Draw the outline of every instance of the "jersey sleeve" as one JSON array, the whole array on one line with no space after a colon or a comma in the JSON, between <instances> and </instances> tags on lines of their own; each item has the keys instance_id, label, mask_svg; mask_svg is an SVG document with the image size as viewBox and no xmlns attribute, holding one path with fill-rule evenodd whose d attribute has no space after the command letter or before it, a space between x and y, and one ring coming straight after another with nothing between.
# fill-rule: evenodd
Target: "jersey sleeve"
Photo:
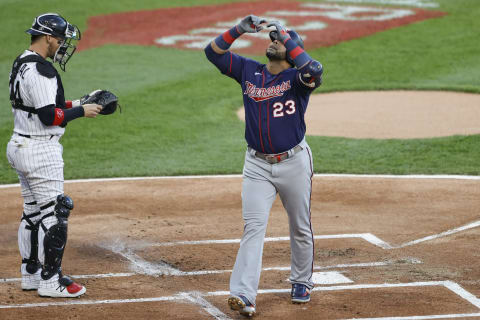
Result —
<instances>
[{"instance_id":1,"label":"jersey sleeve","mask_svg":"<svg viewBox=\"0 0 480 320\"><path fill-rule=\"evenodd\" d=\"M56 106L57 85L58 86L56 78L48 78L39 74L37 71L32 68L28 70L24 76L25 86L26 92L22 92L22 96L26 95L30 96L28 100L32 102L32 107L39 109L43 107L51 105Z\"/></svg>"},{"instance_id":2,"label":"jersey sleeve","mask_svg":"<svg viewBox=\"0 0 480 320\"><path fill-rule=\"evenodd\" d=\"M242 71L247 60L247 59L243 57L229 51L223 54L219 54L214 51L210 43L205 49L205 53L209 61L213 63L220 71L221 73L226 75L234 79L241 84L242 78Z\"/></svg>"}]
</instances>

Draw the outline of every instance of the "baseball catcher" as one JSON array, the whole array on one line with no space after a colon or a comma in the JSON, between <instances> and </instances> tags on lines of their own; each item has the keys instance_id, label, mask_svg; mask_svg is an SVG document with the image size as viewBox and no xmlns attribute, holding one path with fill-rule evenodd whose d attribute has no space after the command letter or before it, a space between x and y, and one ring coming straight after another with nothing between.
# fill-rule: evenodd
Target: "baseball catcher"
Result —
<instances>
[{"instance_id":1,"label":"baseball catcher","mask_svg":"<svg viewBox=\"0 0 480 320\"><path fill-rule=\"evenodd\" d=\"M46 13L35 17L31 27L26 31L31 37L29 47L14 60L9 81L10 97L14 128L12 136L7 146L7 158L12 167L16 170L21 186L21 194L23 198L23 212L18 231L18 242L21 259L21 290L35 290L42 297L67 298L79 297L86 292L86 288L62 273L63 254L67 243L68 219L74 207L72 198L64 193L64 170L63 149L60 140L64 134L68 123L80 117L95 118L99 114L112 114L116 109L118 100L116 96L106 91L97 90L79 100L66 100L62 78L52 63L58 63L61 70L65 71L65 66L76 50L76 44L81 38L80 30L57 13Z\"/></svg>"}]
</instances>

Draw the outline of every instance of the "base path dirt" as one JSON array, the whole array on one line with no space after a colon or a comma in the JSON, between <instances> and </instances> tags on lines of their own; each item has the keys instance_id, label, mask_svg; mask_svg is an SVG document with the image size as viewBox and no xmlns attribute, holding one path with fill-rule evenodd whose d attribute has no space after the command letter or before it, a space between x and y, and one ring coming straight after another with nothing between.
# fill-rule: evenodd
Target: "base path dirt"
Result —
<instances>
[{"instance_id":1,"label":"base path dirt","mask_svg":"<svg viewBox=\"0 0 480 320\"><path fill-rule=\"evenodd\" d=\"M243 227L241 212L241 177L205 177L196 179L164 178L129 181L100 181L69 183L65 184L65 192L75 200L75 207L69 220L69 236L62 269L87 287L87 293L77 300L41 298L34 292L22 292L18 281L20 260L17 244L17 230L22 209L19 187L0 188L0 222L0 319L241 319L226 303L229 279L239 244L234 241L221 241L241 238ZM266 236L274 239L265 243L263 265L260 288L272 290L257 297L258 319L332 319L386 317L410 317L414 319L430 319L429 315L480 315L480 254L478 248L480 237L480 179L432 179L324 176L315 176L313 180L312 207L312 225L315 236L315 270L327 283L317 285L310 303L304 306L290 304L288 282L290 259L290 243L280 238L288 236L287 216L278 197L273 206Z\"/></svg>"},{"instance_id":2,"label":"base path dirt","mask_svg":"<svg viewBox=\"0 0 480 320\"><path fill-rule=\"evenodd\" d=\"M441 137L455 135L480 134L480 94L433 91L372 91L370 92L341 92L311 95L305 118L307 129L307 135L349 137L347 138L402 139ZM237 115L244 121L244 112L243 107L238 110Z\"/></svg>"}]
</instances>

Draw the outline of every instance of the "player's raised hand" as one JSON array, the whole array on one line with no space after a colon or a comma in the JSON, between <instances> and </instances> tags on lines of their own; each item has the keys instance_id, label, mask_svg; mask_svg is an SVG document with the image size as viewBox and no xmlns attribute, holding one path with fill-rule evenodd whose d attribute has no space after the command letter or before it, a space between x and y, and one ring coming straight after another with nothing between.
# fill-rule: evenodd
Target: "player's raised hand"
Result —
<instances>
[{"instance_id":1,"label":"player's raised hand","mask_svg":"<svg viewBox=\"0 0 480 320\"><path fill-rule=\"evenodd\" d=\"M84 110L84 116L88 118L95 118L102 109L102 106L97 104L84 104L86 105L82 105L82 106Z\"/></svg>"},{"instance_id":2,"label":"player's raised hand","mask_svg":"<svg viewBox=\"0 0 480 320\"><path fill-rule=\"evenodd\" d=\"M267 27L275 27L277 31L273 31L273 38L284 43L290 38L291 38L289 34L287 29L281 24L277 21L270 21L269 23L268 21Z\"/></svg>"},{"instance_id":3,"label":"player's raised hand","mask_svg":"<svg viewBox=\"0 0 480 320\"><path fill-rule=\"evenodd\" d=\"M244 18L241 21L237 26L239 30L239 32L243 33L247 32L248 33L256 33L260 31L265 27L261 26L261 24L263 24L267 22L266 20L261 18L254 15L249 15Z\"/></svg>"}]
</instances>

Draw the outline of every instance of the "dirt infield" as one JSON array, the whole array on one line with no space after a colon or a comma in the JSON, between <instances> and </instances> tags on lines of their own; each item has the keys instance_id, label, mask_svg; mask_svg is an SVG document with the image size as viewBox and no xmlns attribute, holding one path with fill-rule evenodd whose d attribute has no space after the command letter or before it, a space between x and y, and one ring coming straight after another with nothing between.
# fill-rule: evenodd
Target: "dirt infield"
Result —
<instances>
[{"instance_id":1,"label":"dirt infield","mask_svg":"<svg viewBox=\"0 0 480 320\"><path fill-rule=\"evenodd\" d=\"M307 135L330 136L357 138L392 139L400 138L405 139L440 137L456 135L480 134L480 95L456 92L428 91L373 91L363 92L339 92L323 94L315 94L311 96L305 118L307 130ZM244 121L243 105L237 112L237 116Z\"/></svg>"},{"instance_id":2,"label":"dirt infield","mask_svg":"<svg viewBox=\"0 0 480 320\"><path fill-rule=\"evenodd\" d=\"M75 198L75 207L70 220L69 238L63 265L66 272L74 276L87 287L87 294L74 300L40 298L33 292L21 292L19 281L19 258L16 233L22 204L18 187L0 189L0 210L2 214L0 237L2 242L0 266L0 319L151 319L238 319L238 315L229 310L226 304L229 277L239 243L235 241L227 242L218 240L239 239L242 233L240 177L212 177L192 179L173 178L131 181L107 181L67 183L64 190ZM320 280L309 304L304 306L292 305L289 301L288 269L290 258L289 242L280 237L289 236L286 215L278 198L272 210L265 247L263 267L272 269L263 271L259 288L272 290L258 295L258 319L333 319L387 317L413 317L436 315L450 315L454 317L480 316L480 253L478 246L480 239L480 179L434 179L316 176L313 184L312 207L312 222L315 235L315 271Z\"/></svg>"}]
</instances>

